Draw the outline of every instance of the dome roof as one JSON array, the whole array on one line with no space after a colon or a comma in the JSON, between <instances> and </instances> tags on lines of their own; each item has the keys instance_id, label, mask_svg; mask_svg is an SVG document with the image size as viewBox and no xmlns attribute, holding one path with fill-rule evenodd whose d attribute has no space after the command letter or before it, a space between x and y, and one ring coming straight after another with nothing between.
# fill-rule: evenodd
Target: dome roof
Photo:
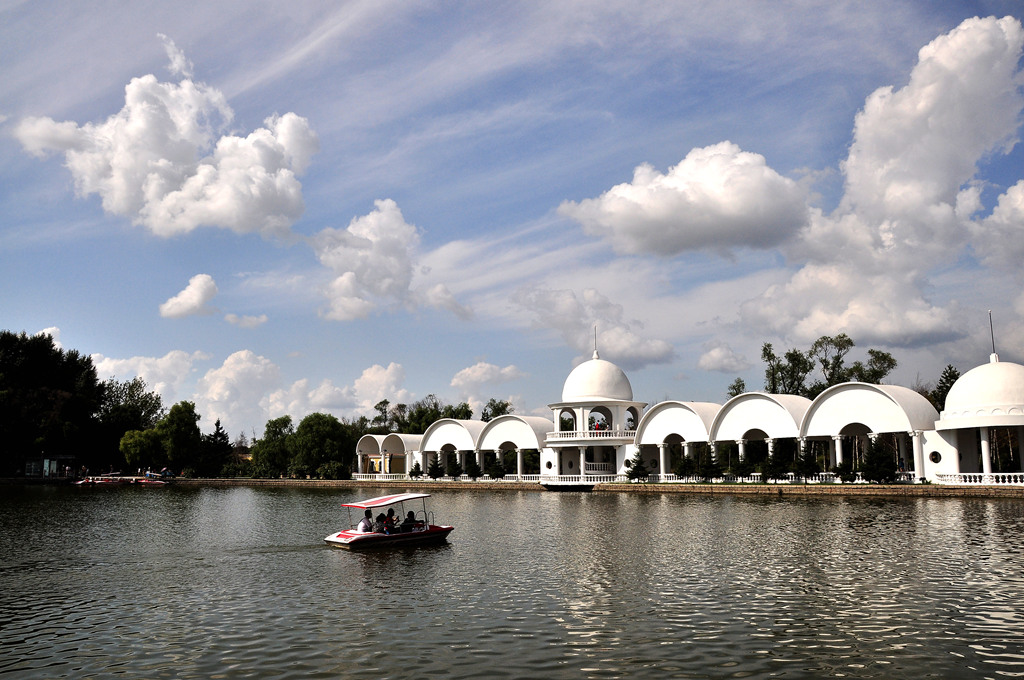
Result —
<instances>
[{"instance_id":1,"label":"dome roof","mask_svg":"<svg viewBox=\"0 0 1024 680\"><path fill-rule=\"evenodd\" d=\"M1024 424L1024 365L1008 362L999 362L997 356L993 354L991 362L977 367L962 375L953 385L947 394L945 408L941 417L941 421L972 421L969 426L980 426L984 420L996 418L1001 421L1008 417L1014 420L1020 419Z\"/></svg>"},{"instance_id":2,"label":"dome roof","mask_svg":"<svg viewBox=\"0 0 1024 680\"><path fill-rule=\"evenodd\" d=\"M577 366L569 375L563 385L562 402L601 401L633 401L632 387L625 373L613 363L600 359L595 349L593 358Z\"/></svg>"}]
</instances>

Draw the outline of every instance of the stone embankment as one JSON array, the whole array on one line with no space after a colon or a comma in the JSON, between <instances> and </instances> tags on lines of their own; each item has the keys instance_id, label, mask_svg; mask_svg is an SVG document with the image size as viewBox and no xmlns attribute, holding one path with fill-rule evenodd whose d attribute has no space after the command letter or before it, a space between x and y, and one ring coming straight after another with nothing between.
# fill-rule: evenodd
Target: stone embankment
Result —
<instances>
[{"instance_id":1,"label":"stone embankment","mask_svg":"<svg viewBox=\"0 0 1024 680\"><path fill-rule=\"evenodd\" d=\"M998 486L957 486L926 484L695 484L603 483L594 485L593 493L661 493L715 495L746 495L784 497L807 496L814 497L831 496L948 497L989 497L1024 498L1024 487ZM544 492L548 490L536 482L498 482L478 481L474 482L393 480L389 481L265 479L179 479L174 483L184 485L229 486L288 486L338 488L389 488L417 491L443 490L488 491L521 491Z\"/></svg>"}]
</instances>

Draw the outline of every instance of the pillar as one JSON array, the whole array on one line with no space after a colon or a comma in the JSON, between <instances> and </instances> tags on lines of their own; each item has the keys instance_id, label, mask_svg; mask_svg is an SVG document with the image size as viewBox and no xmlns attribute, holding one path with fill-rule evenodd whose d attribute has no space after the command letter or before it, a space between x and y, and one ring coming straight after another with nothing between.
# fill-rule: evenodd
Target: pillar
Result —
<instances>
[{"instance_id":1,"label":"pillar","mask_svg":"<svg viewBox=\"0 0 1024 680\"><path fill-rule=\"evenodd\" d=\"M521 482L524 473L524 454L521 449L517 448L515 449L517 469L517 474Z\"/></svg>"},{"instance_id":2,"label":"pillar","mask_svg":"<svg viewBox=\"0 0 1024 680\"><path fill-rule=\"evenodd\" d=\"M914 463L914 474L916 480L921 480L926 477L925 470L925 463L923 445L923 431L912 431L912 439Z\"/></svg>"},{"instance_id":3,"label":"pillar","mask_svg":"<svg viewBox=\"0 0 1024 680\"><path fill-rule=\"evenodd\" d=\"M990 446L989 443L989 427L981 427L979 430L981 448L982 464L982 470L984 476L990 476L992 472Z\"/></svg>"},{"instance_id":4,"label":"pillar","mask_svg":"<svg viewBox=\"0 0 1024 680\"><path fill-rule=\"evenodd\" d=\"M585 474L585 466L586 446L579 446L579 469L578 474L582 476Z\"/></svg>"},{"instance_id":5,"label":"pillar","mask_svg":"<svg viewBox=\"0 0 1024 680\"><path fill-rule=\"evenodd\" d=\"M740 439L736 441L738 448L738 459L741 463L745 460L746 454L746 439Z\"/></svg>"},{"instance_id":6,"label":"pillar","mask_svg":"<svg viewBox=\"0 0 1024 680\"><path fill-rule=\"evenodd\" d=\"M484 454L483 450L476 450L476 458L478 467L482 470L484 469Z\"/></svg>"},{"instance_id":7,"label":"pillar","mask_svg":"<svg viewBox=\"0 0 1024 680\"><path fill-rule=\"evenodd\" d=\"M770 459L774 455L775 439L771 438L767 438L766 441L768 449L768 455Z\"/></svg>"},{"instance_id":8,"label":"pillar","mask_svg":"<svg viewBox=\"0 0 1024 680\"><path fill-rule=\"evenodd\" d=\"M717 451L717 443L712 440L709 444L709 451L711 462L717 462L718 458Z\"/></svg>"},{"instance_id":9,"label":"pillar","mask_svg":"<svg viewBox=\"0 0 1024 680\"><path fill-rule=\"evenodd\" d=\"M663 442L659 447L659 468L660 477L663 481L665 475L668 474L669 446L668 444Z\"/></svg>"},{"instance_id":10,"label":"pillar","mask_svg":"<svg viewBox=\"0 0 1024 680\"><path fill-rule=\"evenodd\" d=\"M685 458L693 458L693 444L688 441L683 443L683 454Z\"/></svg>"},{"instance_id":11,"label":"pillar","mask_svg":"<svg viewBox=\"0 0 1024 680\"><path fill-rule=\"evenodd\" d=\"M836 467L843 464L842 435L837 435L832 437L832 440L830 446L830 457L834 458Z\"/></svg>"}]
</instances>

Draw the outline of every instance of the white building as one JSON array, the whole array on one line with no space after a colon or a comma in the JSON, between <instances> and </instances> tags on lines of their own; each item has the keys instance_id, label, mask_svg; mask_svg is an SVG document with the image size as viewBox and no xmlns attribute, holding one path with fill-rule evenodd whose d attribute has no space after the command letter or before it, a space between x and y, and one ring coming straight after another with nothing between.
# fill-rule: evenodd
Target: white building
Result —
<instances>
[{"instance_id":1,"label":"white building","mask_svg":"<svg viewBox=\"0 0 1024 680\"><path fill-rule=\"evenodd\" d=\"M441 419L429 426L423 435L365 435L358 444L359 473L404 477L416 463L425 471L435 455L444 465L452 455L464 466L471 455L483 471L497 456L509 470L514 459L516 472L505 478L546 483L584 484L623 479L629 462L638 452L656 482L678 481L671 469L673 460L693 456L698 447L709 447L713 455L727 443L735 445L738 461L744 461L749 446L766 446L769 454L784 444L787 451L801 451L817 442L827 453L828 468L849 461L867 439L883 438L897 458L904 482L926 480L939 483L1024 484L1024 457L1016 450L1017 471L992 474L991 442L994 436L1007 437L1012 430L1018 443L1024 441L1024 365L1000 361L994 353L989 363L967 372L951 387L941 416L924 396L906 387L850 382L830 387L812 401L800 396L750 392L735 397L724 403L668 401L651 406L635 400L629 379L618 366L600 358L596 349L592 358L573 368L564 383L560 401L550 404L551 419L534 416L506 415L489 421ZM525 469L527 451L539 462L539 471ZM831 481L825 472L813 481Z\"/></svg>"}]
</instances>

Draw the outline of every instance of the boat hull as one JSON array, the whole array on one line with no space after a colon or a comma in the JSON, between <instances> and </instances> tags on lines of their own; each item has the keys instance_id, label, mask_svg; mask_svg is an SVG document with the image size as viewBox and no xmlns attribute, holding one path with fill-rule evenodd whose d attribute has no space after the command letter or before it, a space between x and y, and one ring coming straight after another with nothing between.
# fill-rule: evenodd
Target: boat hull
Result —
<instances>
[{"instance_id":1,"label":"boat hull","mask_svg":"<svg viewBox=\"0 0 1024 680\"><path fill-rule=\"evenodd\" d=\"M341 531L326 537L324 541L332 546L350 550L356 550L427 545L442 543L446 541L448 535L455 527L449 526L430 525L427 529L419 531L399 532L390 534L376 533L362 533L349 530Z\"/></svg>"}]
</instances>

